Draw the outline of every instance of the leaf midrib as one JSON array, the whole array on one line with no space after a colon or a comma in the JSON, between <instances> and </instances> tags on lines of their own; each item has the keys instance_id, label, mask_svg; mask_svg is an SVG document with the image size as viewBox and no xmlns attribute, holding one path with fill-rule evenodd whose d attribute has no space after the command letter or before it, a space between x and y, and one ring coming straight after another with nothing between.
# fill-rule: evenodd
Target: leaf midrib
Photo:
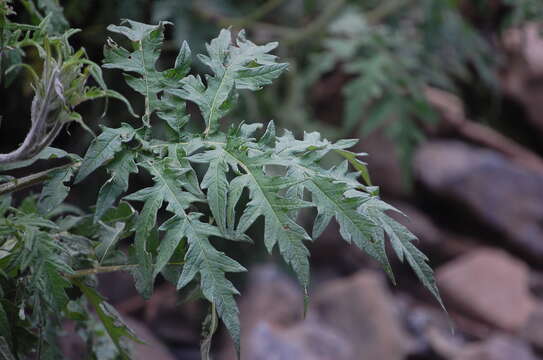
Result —
<instances>
[{"instance_id":1,"label":"leaf midrib","mask_svg":"<svg viewBox=\"0 0 543 360\"><path fill-rule=\"evenodd\" d=\"M96 163L98 158L102 156L110 147L112 143L116 140L121 137L121 134L114 134L107 142L105 146L101 148L97 154L93 157L91 158L92 162L89 163L93 165L94 169L93 169L89 171L82 171L86 169L82 166L80 171L77 175L75 182L77 183L83 179L87 176L93 171L101 165L104 161L97 165L96 165L92 163ZM85 174L85 176L81 177L81 173ZM85 161L84 160L82 165L83 165Z\"/></svg>"},{"instance_id":2,"label":"leaf midrib","mask_svg":"<svg viewBox=\"0 0 543 360\"><path fill-rule=\"evenodd\" d=\"M142 56L142 64L144 75L143 77L144 79L146 89L146 93L145 114L147 118L147 122L150 122L150 92L148 80L149 75L148 74L146 66L145 57L145 53L143 44L143 40L139 40Z\"/></svg>"},{"instance_id":3,"label":"leaf midrib","mask_svg":"<svg viewBox=\"0 0 543 360\"><path fill-rule=\"evenodd\" d=\"M340 203L335 200L335 199L329 196L327 192L322 189L316 182L314 177L307 176L303 176L308 180L314 185L315 185L321 194L334 204L337 208L341 210L341 214L349 219L349 222L359 229L360 228L354 224L356 223L352 220L351 216L347 216L347 210L343 208L345 207L340 206ZM302 165L298 164L293 164L296 166L302 169L307 173L311 172L313 176L317 176L318 174L313 170Z\"/></svg>"},{"instance_id":4,"label":"leaf midrib","mask_svg":"<svg viewBox=\"0 0 543 360\"><path fill-rule=\"evenodd\" d=\"M207 123L207 126L204 132L204 135L208 135L211 129L211 121L213 117L215 111L217 99L219 93L225 81L224 81L231 68L231 64L230 66L225 66L225 71L220 81L219 85L211 103L210 112Z\"/></svg>"},{"instance_id":5,"label":"leaf midrib","mask_svg":"<svg viewBox=\"0 0 543 360\"><path fill-rule=\"evenodd\" d=\"M250 169L243 161L238 158L232 153L223 148L223 151L230 155L231 157L235 159L246 172L254 181L257 186L259 191L265 200L272 213L274 214L276 220L283 232L286 232L281 225L282 223L279 216L275 211L273 206L270 200L266 195L266 193L259 182L258 181L256 177ZM286 237L290 238L289 236Z\"/></svg>"},{"instance_id":6,"label":"leaf midrib","mask_svg":"<svg viewBox=\"0 0 543 360\"><path fill-rule=\"evenodd\" d=\"M316 186L320 193L336 206L336 208L340 210L339 212L345 217L348 219L351 224L361 232L363 231L360 229L353 220L348 211L337 201L332 197L329 196L313 179L309 178L312 184Z\"/></svg>"}]
</instances>

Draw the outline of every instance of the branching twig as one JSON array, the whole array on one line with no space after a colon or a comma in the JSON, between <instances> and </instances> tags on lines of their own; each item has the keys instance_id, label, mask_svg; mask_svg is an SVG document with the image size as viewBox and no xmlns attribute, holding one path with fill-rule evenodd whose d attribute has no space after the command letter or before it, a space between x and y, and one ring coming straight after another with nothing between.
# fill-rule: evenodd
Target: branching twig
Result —
<instances>
[{"instance_id":1,"label":"branching twig","mask_svg":"<svg viewBox=\"0 0 543 360\"><path fill-rule=\"evenodd\" d=\"M285 39L287 46L292 46L302 41L314 36L325 29L328 24L332 21L339 11L343 8L346 3L346 0L337 0L332 2L323 10L321 15L315 20L307 26L297 31L293 31L291 35Z\"/></svg>"},{"instance_id":2,"label":"branching twig","mask_svg":"<svg viewBox=\"0 0 543 360\"><path fill-rule=\"evenodd\" d=\"M242 28L246 26L250 25L254 23L275 9L282 4L286 0L269 0L263 4L251 13L244 17L239 19L230 19L230 25L236 27Z\"/></svg>"},{"instance_id":3,"label":"branching twig","mask_svg":"<svg viewBox=\"0 0 543 360\"><path fill-rule=\"evenodd\" d=\"M120 271L127 271L135 268L139 265L135 264L127 264L123 265L107 266L102 266L94 268L78 270L73 273L66 276L66 277L71 278L75 278L98 274L103 273L115 272Z\"/></svg>"},{"instance_id":4,"label":"branching twig","mask_svg":"<svg viewBox=\"0 0 543 360\"><path fill-rule=\"evenodd\" d=\"M98 274L103 273L115 272L120 271L128 271L135 268L139 266L138 264L122 264L124 265L102 266L93 268L77 270L72 274L66 275L67 278L75 278ZM185 262L171 262L166 265L183 265Z\"/></svg>"},{"instance_id":5,"label":"branching twig","mask_svg":"<svg viewBox=\"0 0 543 360\"><path fill-rule=\"evenodd\" d=\"M287 27L259 21L257 20L263 17L266 14L261 12L265 5L264 5L254 13L242 18L235 18L226 16L217 12L214 12L210 9L199 6L194 6L193 11L203 19L215 23L220 27L226 27L233 26L237 28L254 28L265 29L275 33L281 36L285 36L296 30ZM279 3L273 7L267 7L266 11L269 12L278 6L283 1L276 1ZM174 44L175 48L177 48L179 44ZM255 15L256 12L260 12Z\"/></svg>"},{"instance_id":6,"label":"branching twig","mask_svg":"<svg viewBox=\"0 0 543 360\"><path fill-rule=\"evenodd\" d=\"M80 162L75 162L46 170L17 179L13 179L0 185L0 196L6 194L18 191L26 188L43 182L47 180L52 172L70 167L74 168L74 169L78 168L81 164Z\"/></svg>"},{"instance_id":7,"label":"branching twig","mask_svg":"<svg viewBox=\"0 0 543 360\"><path fill-rule=\"evenodd\" d=\"M314 21L300 29L285 27L256 21L281 4L284 0L270 0L259 8L253 13L242 19L230 18L218 13L197 6L193 9L197 14L203 18L216 23L220 26L251 27L266 28L285 38L285 45L290 46L295 45L302 41L312 37L325 29L326 26L332 21L339 11L343 8L347 1L345 0L336 0L330 3Z\"/></svg>"},{"instance_id":8,"label":"branching twig","mask_svg":"<svg viewBox=\"0 0 543 360\"><path fill-rule=\"evenodd\" d=\"M384 19L399 10L403 7L407 5L409 1L403 0L390 0L386 1L379 6L369 11L364 15L368 23L373 25L380 23Z\"/></svg>"}]
</instances>

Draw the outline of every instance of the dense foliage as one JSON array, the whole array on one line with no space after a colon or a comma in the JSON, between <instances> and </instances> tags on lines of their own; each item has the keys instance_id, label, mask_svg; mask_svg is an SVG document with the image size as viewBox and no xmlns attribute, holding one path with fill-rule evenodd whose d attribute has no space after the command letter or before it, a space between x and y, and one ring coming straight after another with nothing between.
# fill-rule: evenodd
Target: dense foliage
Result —
<instances>
[{"instance_id":1,"label":"dense foliage","mask_svg":"<svg viewBox=\"0 0 543 360\"><path fill-rule=\"evenodd\" d=\"M73 120L85 126L75 107L85 101L103 97L118 98L130 106L120 94L106 88L100 67L88 60L83 49L75 51L68 42L73 33L53 1L23 2L40 20L39 26L10 22L13 11L8 1L0 2L3 79L9 82L17 68L25 68L31 75L35 97L30 110L31 128L24 143L16 150L0 157L1 172L30 166L38 160L66 159L64 165L17 179L2 174L0 212L0 355L8 360L33 355L39 358L62 358L57 342L63 318L76 321L93 359L129 358L128 340L137 338L122 322L116 312L96 290L96 273L121 270L132 271L137 289L147 299L152 293L156 276L161 275L180 289L193 284L195 293L211 302L211 318L220 317L234 340L238 353L240 329L235 296L239 293L227 277L227 273L246 271L243 266L215 246L226 241L253 242L247 232L259 217L265 219L263 242L270 253L276 247L287 264L292 268L307 295L309 286L309 252L304 242L317 239L333 218L338 222L341 237L371 255L394 279L385 249L386 237L400 260L408 262L424 285L440 300L427 258L412 244L415 236L385 213L396 210L381 200L358 153L348 151L358 140L327 141L316 132L307 133L299 140L289 130L277 131L274 123L238 123L228 117L235 105L240 91L258 91L278 77L289 67L270 54L278 43L259 45L247 40L242 30L234 38L230 30L224 30L206 46L207 55L197 57L211 72L203 77L190 74L192 56L187 43L183 43L172 68L160 70L156 67L168 22L150 25L128 20L121 26L109 26L109 31L127 38L131 48L125 48L109 38L104 51L104 69L121 69L128 85L143 96L144 108L139 129L125 123L102 128L83 158L49 146L63 126ZM110 176L101 188L92 213L86 213L64 202L71 188L102 167ZM127 195L131 174L146 172L152 177L150 185ZM318 211L310 234L296 221L301 210L313 207ZM41 194L20 200L11 193L42 182ZM41 61L40 71L22 62L29 46L36 49ZM202 350L205 357L216 325L212 320ZM335 166L324 167L323 158L344 159ZM187 102L195 104L200 114L187 112ZM168 130L158 135L152 129L159 123ZM200 179L194 168L204 166L205 175ZM204 121L201 132L188 125ZM131 244L127 249L119 246L124 238ZM91 76L98 87L87 83ZM45 9L50 15L40 16Z\"/></svg>"}]
</instances>

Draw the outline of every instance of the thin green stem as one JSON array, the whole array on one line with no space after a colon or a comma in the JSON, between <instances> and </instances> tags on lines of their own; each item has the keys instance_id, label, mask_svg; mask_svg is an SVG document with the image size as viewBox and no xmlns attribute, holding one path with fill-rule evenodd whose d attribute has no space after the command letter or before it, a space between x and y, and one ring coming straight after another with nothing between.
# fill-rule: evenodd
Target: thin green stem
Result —
<instances>
[{"instance_id":1,"label":"thin green stem","mask_svg":"<svg viewBox=\"0 0 543 360\"><path fill-rule=\"evenodd\" d=\"M263 4L252 12L246 16L239 19L230 19L228 26L229 25L236 27L241 28L252 25L255 22L265 16L272 11L282 4L286 0L269 0Z\"/></svg>"},{"instance_id":2,"label":"thin green stem","mask_svg":"<svg viewBox=\"0 0 543 360\"><path fill-rule=\"evenodd\" d=\"M366 19L369 24L377 24L387 17L396 12L400 9L408 4L410 2L407 0L390 0L383 3L379 6L369 11L365 15Z\"/></svg>"},{"instance_id":3,"label":"thin green stem","mask_svg":"<svg viewBox=\"0 0 543 360\"><path fill-rule=\"evenodd\" d=\"M346 0L337 0L332 2L325 8L320 16L315 20L307 26L302 29L294 32L289 36L285 39L286 45L290 47L297 44L302 41L313 37L324 30L324 29L335 17L339 11L343 8L346 3Z\"/></svg>"},{"instance_id":4,"label":"thin green stem","mask_svg":"<svg viewBox=\"0 0 543 360\"><path fill-rule=\"evenodd\" d=\"M208 7L195 5L192 10L198 15L204 19L212 21L223 27L232 26L240 28L243 27L253 27L263 25L257 21L265 16L282 4L286 0L269 0L247 15L239 18L227 16L214 11Z\"/></svg>"},{"instance_id":5,"label":"thin green stem","mask_svg":"<svg viewBox=\"0 0 543 360\"><path fill-rule=\"evenodd\" d=\"M233 26L238 28L245 27L252 27L265 28L280 35L285 38L284 43L287 47L292 47L303 41L314 37L323 31L326 27L347 4L347 0L337 0L330 3L314 21L302 28L290 28L268 23L258 22L258 20L279 6L285 0L270 0L264 4L253 12L245 17L239 19L227 17L200 7L195 7L194 11L203 18L215 22L222 27L229 26ZM367 21L371 24L376 24L380 22L385 18L407 5L409 1L403 0L390 0L375 8L366 13Z\"/></svg>"},{"instance_id":6,"label":"thin green stem","mask_svg":"<svg viewBox=\"0 0 543 360\"><path fill-rule=\"evenodd\" d=\"M50 174L55 171L72 167L73 169L77 169L81 164L81 162L75 162L46 170L21 178L10 180L0 185L0 196L21 190L34 185L42 183L49 179Z\"/></svg>"},{"instance_id":7,"label":"thin green stem","mask_svg":"<svg viewBox=\"0 0 543 360\"><path fill-rule=\"evenodd\" d=\"M105 266L100 266L93 268L77 270L72 274L67 275L66 277L71 278L77 278L92 275L121 271L128 271L135 268L139 266L138 264L125 264L121 265ZM166 265L183 265L185 262L170 262Z\"/></svg>"}]
</instances>

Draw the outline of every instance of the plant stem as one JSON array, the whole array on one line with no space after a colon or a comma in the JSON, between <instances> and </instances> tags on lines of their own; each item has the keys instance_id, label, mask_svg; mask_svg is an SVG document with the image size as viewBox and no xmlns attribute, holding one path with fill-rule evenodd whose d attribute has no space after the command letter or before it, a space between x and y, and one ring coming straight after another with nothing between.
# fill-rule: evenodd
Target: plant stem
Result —
<instances>
[{"instance_id":1,"label":"plant stem","mask_svg":"<svg viewBox=\"0 0 543 360\"><path fill-rule=\"evenodd\" d=\"M319 17L311 23L304 27L299 29L279 26L274 24L257 22L258 20L279 6L285 0L270 0L245 17L239 19L227 17L196 6L193 10L203 18L213 21L222 27L233 26L238 28L245 27L253 27L266 28L284 37L286 46L291 47L323 31L326 26L331 22L348 1L344 0L337 0L331 3L324 9ZM367 22L371 24L376 24L408 4L408 1L402 0L390 0L366 13Z\"/></svg>"},{"instance_id":2,"label":"plant stem","mask_svg":"<svg viewBox=\"0 0 543 360\"><path fill-rule=\"evenodd\" d=\"M269 0L263 4L251 13L244 17L239 19L225 19L225 25L229 25L240 28L251 25L255 22L263 17L275 9L282 4L286 0Z\"/></svg>"},{"instance_id":3,"label":"plant stem","mask_svg":"<svg viewBox=\"0 0 543 360\"><path fill-rule=\"evenodd\" d=\"M0 185L0 196L3 195L21 190L26 188L43 182L47 180L50 174L55 171L72 167L76 170L81 164L81 162L76 162L49 169L33 174L29 175L25 177L11 180L4 183Z\"/></svg>"},{"instance_id":4,"label":"plant stem","mask_svg":"<svg viewBox=\"0 0 543 360\"><path fill-rule=\"evenodd\" d=\"M313 37L324 29L334 18L339 11L343 8L346 3L346 0L336 0L323 10L322 14L314 21L304 28L294 32L289 36L285 40L287 46L291 46L295 45L300 42L309 38Z\"/></svg>"},{"instance_id":5,"label":"plant stem","mask_svg":"<svg viewBox=\"0 0 543 360\"><path fill-rule=\"evenodd\" d=\"M219 26L224 27L233 26L238 28L245 27L251 27L259 25L257 21L282 4L286 0L269 0L246 16L238 18L225 16L225 15L215 12L204 6L194 6L192 9L195 13L204 19L216 22Z\"/></svg>"},{"instance_id":6,"label":"plant stem","mask_svg":"<svg viewBox=\"0 0 543 360\"><path fill-rule=\"evenodd\" d=\"M78 270L71 274L67 275L68 278L75 278L102 273L106 273L120 271L127 271L136 267L137 267L137 264L124 264L126 265L103 266L93 268Z\"/></svg>"},{"instance_id":7,"label":"plant stem","mask_svg":"<svg viewBox=\"0 0 543 360\"><path fill-rule=\"evenodd\" d=\"M128 271L137 267L139 264L122 264L124 265L101 266L93 268L85 269L78 270L73 273L66 276L68 278L75 278L98 274L102 273L106 273L120 271ZM171 262L166 265L183 265L185 262Z\"/></svg>"},{"instance_id":8,"label":"plant stem","mask_svg":"<svg viewBox=\"0 0 543 360\"><path fill-rule=\"evenodd\" d=\"M409 1L403 0L390 0L383 3L379 6L369 11L365 15L366 19L369 24L374 25L379 23L385 18L394 13L403 7L407 5Z\"/></svg>"}]
</instances>

